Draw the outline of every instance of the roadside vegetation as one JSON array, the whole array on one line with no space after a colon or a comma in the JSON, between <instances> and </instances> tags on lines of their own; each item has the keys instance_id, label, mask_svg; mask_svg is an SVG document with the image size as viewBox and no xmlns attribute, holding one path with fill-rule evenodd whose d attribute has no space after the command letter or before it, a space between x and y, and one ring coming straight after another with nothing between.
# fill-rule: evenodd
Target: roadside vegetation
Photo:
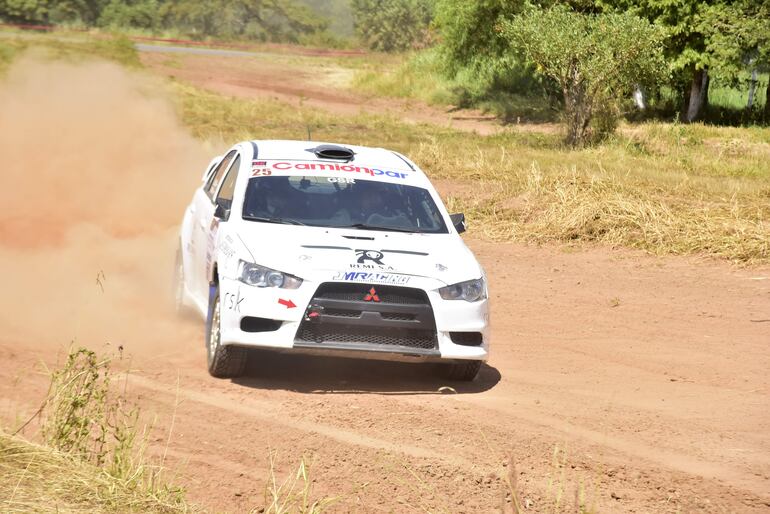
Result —
<instances>
[{"instance_id":1,"label":"roadside vegetation","mask_svg":"<svg viewBox=\"0 0 770 514\"><path fill-rule=\"evenodd\" d=\"M111 385L110 360L99 358L93 351L80 348L71 352L62 368L52 373L49 392L36 414L11 434L0 431L0 511L9 512L190 512L181 489L168 485L162 475L162 463L152 464L145 454L147 439L146 428L141 428L138 410L130 405ZM15 434L32 424L40 429L41 444L30 442Z\"/></svg>"},{"instance_id":2,"label":"roadside vegetation","mask_svg":"<svg viewBox=\"0 0 770 514\"><path fill-rule=\"evenodd\" d=\"M85 348L72 349L63 366L52 373L48 394L34 415L8 432L0 428L0 512L37 513L87 512L91 513L126 512L174 513L179 512L205 512L202 508L187 502L183 489L169 484L163 457L148 457L150 427L142 423L139 409L131 404L125 395L125 384L116 383L111 361ZM252 511L268 514L321 514L341 499L314 495L310 457L303 457L297 467L284 478L276 474L277 455L271 451L263 499ZM34 428L38 442L28 440L17 434Z\"/></svg>"},{"instance_id":3,"label":"roadside vegetation","mask_svg":"<svg viewBox=\"0 0 770 514\"><path fill-rule=\"evenodd\" d=\"M700 121L721 125L767 125L770 121L768 94L770 65L770 0L681 0L597 0L533 2L529 0L175 0L90 1L0 0L0 22L85 30L98 30L209 41L290 43L333 48L361 46L377 52L397 53L400 64L383 69L377 57L355 82L360 89L372 93L416 98L446 105L481 108L508 122L564 121L565 142L576 147L602 142L623 121ZM616 65L608 75L606 63Z\"/></svg>"},{"instance_id":4,"label":"roadside vegetation","mask_svg":"<svg viewBox=\"0 0 770 514\"><path fill-rule=\"evenodd\" d=\"M603 141L621 120L700 121L720 125L767 125L770 121L768 73L770 66L770 4L767 0L662 2L657 0L641 0L564 2L490 1L438 0L432 3L430 33L400 47L429 48L412 52L398 65L383 72L376 64L361 72L354 83L362 92L416 98L439 104L481 108L508 122L565 121L565 140L574 147ZM614 72L606 76L602 56L613 56ZM575 133L576 114L586 123L583 134ZM387 18L389 11L383 9L370 17ZM385 3L407 4L410 0L389 0ZM416 29L426 23L414 21Z\"/></svg>"},{"instance_id":5,"label":"roadside vegetation","mask_svg":"<svg viewBox=\"0 0 770 514\"><path fill-rule=\"evenodd\" d=\"M4 512L37 513L46 512L171 512L190 511L180 500L160 500L151 495L126 485L125 481L113 477L100 468L57 450L0 432L0 509Z\"/></svg>"}]
</instances>

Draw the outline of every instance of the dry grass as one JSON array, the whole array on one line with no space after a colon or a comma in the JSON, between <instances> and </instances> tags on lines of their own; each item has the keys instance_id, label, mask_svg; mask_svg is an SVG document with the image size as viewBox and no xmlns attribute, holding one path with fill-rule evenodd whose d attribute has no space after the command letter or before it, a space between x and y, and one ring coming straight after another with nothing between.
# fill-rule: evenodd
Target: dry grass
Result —
<instances>
[{"instance_id":1,"label":"dry grass","mask_svg":"<svg viewBox=\"0 0 770 514\"><path fill-rule=\"evenodd\" d=\"M526 147L527 157L513 155L509 147L478 149L473 160L458 158L449 169L438 174L439 178L458 179L477 185L458 194L450 192L446 200L450 210L466 212L471 230L478 230L491 239L535 242L597 243L641 249L656 254L698 254L720 257L742 263L767 264L770 260L770 159L758 159L746 152L732 158L721 168L711 150L700 144L671 156L646 157L631 154L624 146L629 141L618 141L604 148L575 152L553 149L549 152L536 152ZM446 154L438 143L419 146L412 156L427 168L446 169ZM678 159L704 161L695 171L687 172ZM754 144L770 152L770 144L759 142ZM661 127L640 127L653 133Z\"/></svg>"},{"instance_id":2,"label":"dry grass","mask_svg":"<svg viewBox=\"0 0 770 514\"><path fill-rule=\"evenodd\" d=\"M321 514L340 500L336 497L313 498L313 481L311 477L311 467L304 456L301 460L296 471L281 481L276 477L276 452L271 452L269 457L270 467L269 477L265 487L265 495L264 506L252 511L268 514Z\"/></svg>"},{"instance_id":3,"label":"dry grass","mask_svg":"<svg viewBox=\"0 0 770 514\"><path fill-rule=\"evenodd\" d=\"M11 435L0 432L0 511L7 512L175 512L190 510L180 489L169 486L162 480L162 466L151 464L146 457L147 432L138 425L139 411L129 407L123 397L110 386L110 361L98 358L94 352L81 348L70 353L64 366L52 374L50 390L38 414L42 415L41 434L46 446L31 443Z\"/></svg>"},{"instance_id":4,"label":"dry grass","mask_svg":"<svg viewBox=\"0 0 770 514\"><path fill-rule=\"evenodd\" d=\"M104 470L81 460L74 456L23 440L0 432L0 511L10 513L127 512L181 512L191 510L178 498L151 494L109 474Z\"/></svg>"}]
</instances>

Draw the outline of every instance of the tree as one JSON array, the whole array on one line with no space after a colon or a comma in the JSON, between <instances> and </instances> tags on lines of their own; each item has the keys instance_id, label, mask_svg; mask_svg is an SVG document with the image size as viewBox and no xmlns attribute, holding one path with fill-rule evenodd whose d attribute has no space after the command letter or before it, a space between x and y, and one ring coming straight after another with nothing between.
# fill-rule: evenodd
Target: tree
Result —
<instances>
[{"instance_id":1,"label":"tree","mask_svg":"<svg viewBox=\"0 0 770 514\"><path fill-rule=\"evenodd\" d=\"M433 16L432 4L431 0L352 0L351 5L356 33L364 44L370 49L385 52L401 51L424 46L429 40L429 34L428 30Z\"/></svg>"},{"instance_id":2,"label":"tree","mask_svg":"<svg viewBox=\"0 0 770 514\"><path fill-rule=\"evenodd\" d=\"M95 23L106 1L102 0L0 0L0 18L10 23L29 24L46 24L78 21L88 25Z\"/></svg>"},{"instance_id":3,"label":"tree","mask_svg":"<svg viewBox=\"0 0 770 514\"><path fill-rule=\"evenodd\" d=\"M567 143L573 146L584 144L589 136L589 125L598 112L610 117L605 132L614 131L618 100L631 92L636 85L657 82L665 65L661 50L664 37L662 31L641 18L628 14L610 14L588 15L576 13L564 6L557 6L546 10L532 9L510 21L505 20L500 23L502 34L514 50L526 57L535 67L537 72L554 80L560 87L564 100L564 116L567 127Z\"/></svg>"},{"instance_id":4,"label":"tree","mask_svg":"<svg viewBox=\"0 0 770 514\"><path fill-rule=\"evenodd\" d=\"M522 12L526 4L525 0L437 0L436 5L435 25L441 33L441 50L447 70L451 76L463 68L470 68L480 72L492 70L503 71L510 66L513 57L510 53L508 43L502 38L497 26L501 20L510 20L517 14Z\"/></svg>"},{"instance_id":5,"label":"tree","mask_svg":"<svg viewBox=\"0 0 770 514\"><path fill-rule=\"evenodd\" d=\"M0 19L15 23L54 24L74 22L90 26L132 27L153 29L166 28L179 29L193 36L237 37L296 42L300 35L324 31L328 21L319 17L306 6L297 4L295 0L0 0Z\"/></svg>"},{"instance_id":6,"label":"tree","mask_svg":"<svg viewBox=\"0 0 770 514\"><path fill-rule=\"evenodd\" d=\"M721 80L734 84L738 83L741 71L745 70L748 63L750 68L770 70L770 0L741 0L729 5L712 6L703 13L703 31L707 37L707 48L710 57L709 62L710 67ZM764 111L764 119L770 122L770 82L766 91Z\"/></svg>"},{"instance_id":7,"label":"tree","mask_svg":"<svg viewBox=\"0 0 770 514\"><path fill-rule=\"evenodd\" d=\"M209 36L229 38L246 38L279 41L297 41L299 33L309 33L325 30L326 20L319 19L305 6L298 5L290 0L172 0L166 2L162 10L167 26L179 28L196 38Z\"/></svg>"},{"instance_id":8,"label":"tree","mask_svg":"<svg viewBox=\"0 0 770 514\"><path fill-rule=\"evenodd\" d=\"M597 0L604 10L625 11L640 16L665 29L668 37L665 49L665 54L683 100L682 109L683 119L689 123L698 119L703 109L708 103L708 89L710 81L710 52L706 27L704 23L704 16L708 10L716 8L720 9L734 1L732 0Z\"/></svg>"},{"instance_id":9,"label":"tree","mask_svg":"<svg viewBox=\"0 0 770 514\"><path fill-rule=\"evenodd\" d=\"M111 0L104 8L101 13L98 20L98 25L105 27L127 27L147 29L157 29L161 23L161 14L159 10L159 2L156 0Z\"/></svg>"}]
</instances>

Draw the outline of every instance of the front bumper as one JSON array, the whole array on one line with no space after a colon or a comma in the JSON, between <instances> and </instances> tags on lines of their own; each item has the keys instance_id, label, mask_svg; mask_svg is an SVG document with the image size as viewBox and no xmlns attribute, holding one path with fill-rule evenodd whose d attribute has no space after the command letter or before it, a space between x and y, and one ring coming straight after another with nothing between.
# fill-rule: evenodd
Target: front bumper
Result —
<instances>
[{"instance_id":1,"label":"front bumper","mask_svg":"<svg viewBox=\"0 0 770 514\"><path fill-rule=\"evenodd\" d=\"M424 302L407 304L383 295L380 302L363 302L369 287L387 291L389 286L334 281L306 282L297 290L252 287L235 280L223 278L220 284L221 318L221 344L315 354L329 354L385 360L408 360L436 361L451 359L487 360L489 348L489 317L487 300L472 303L454 300L443 300L437 291L441 284L434 280L413 277L407 288L422 295ZM319 293L325 288L349 290L352 295L341 298L319 298ZM476 334L473 343L457 344L458 334ZM390 287L390 290L407 289ZM360 295L354 292L360 288Z\"/></svg>"}]
</instances>

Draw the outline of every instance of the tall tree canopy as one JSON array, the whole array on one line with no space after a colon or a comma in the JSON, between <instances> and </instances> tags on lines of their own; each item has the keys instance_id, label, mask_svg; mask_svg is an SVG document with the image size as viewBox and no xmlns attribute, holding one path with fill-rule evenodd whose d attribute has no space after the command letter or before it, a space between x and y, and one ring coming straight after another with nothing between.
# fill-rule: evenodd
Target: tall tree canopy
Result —
<instances>
[{"instance_id":1,"label":"tall tree canopy","mask_svg":"<svg viewBox=\"0 0 770 514\"><path fill-rule=\"evenodd\" d=\"M600 136L615 129L616 103L640 84L656 83L661 77L661 70L665 68L661 48L664 37L662 31L645 20L627 13L588 15L577 13L563 6L557 6L546 10L532 9L510 21L501 21L501 31L507 41L533 63L537 72L555 81L560 87L564 100L564 113L567 130L567 142L574 146L583 144L589 135L588 128L597 112L605 113L605 124L597 128Z\"/></svg>"}]
</instances>

